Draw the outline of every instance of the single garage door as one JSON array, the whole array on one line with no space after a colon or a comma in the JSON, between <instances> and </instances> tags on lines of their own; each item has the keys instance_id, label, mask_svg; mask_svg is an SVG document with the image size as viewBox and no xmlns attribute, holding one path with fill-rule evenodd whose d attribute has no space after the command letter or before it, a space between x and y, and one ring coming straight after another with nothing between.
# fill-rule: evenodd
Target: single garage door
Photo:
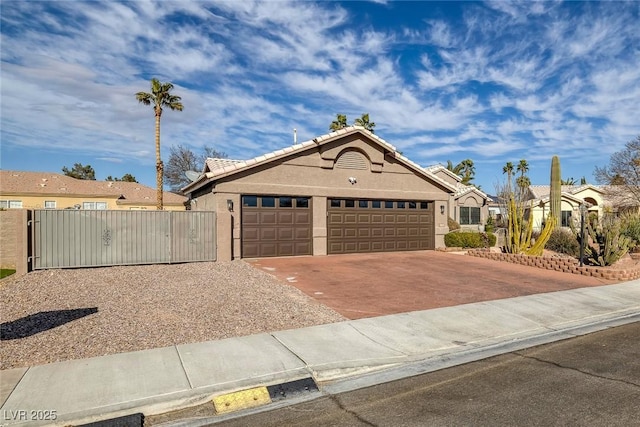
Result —
<instances>
[{"instance_id":1,"label":"single garage door","mask_svg":"<svg viewBox=\"0 0 640 427\"><path fill-rule=\"evenodd\" d=\"M242 199L241 223L242 257L246 258L279 256L312 255L312 218L311 199L307 197L244 195Z\"/></svg>"},{"instance_id":2,"label":"single garage door","mask_svg":"<svg viewBox=\"0 0 640 427\"><path fill-rule=\"evenodd\" d=\"M371 252L402 251L435 249L434 206L433 201L339 199L328 199L328 221L327 225L328 239L328 254Z\"/></svg>"}]
</instances>

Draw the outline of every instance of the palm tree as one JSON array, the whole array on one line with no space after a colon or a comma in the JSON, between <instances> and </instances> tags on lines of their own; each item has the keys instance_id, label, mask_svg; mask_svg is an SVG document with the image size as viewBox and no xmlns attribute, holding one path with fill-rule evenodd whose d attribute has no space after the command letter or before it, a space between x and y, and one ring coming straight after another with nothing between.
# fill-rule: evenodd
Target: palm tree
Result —
<instances>
[{"instance_id":1,"label":"palm tree","mask_svg":"<svg viewBox=\"0 0 640 427\"><path fill-rule=\"evenodd\" d=\"M449 159L447 162L447 169L457 175L461 177L461 184L468 185L474 179L475 173L475 169L474 162L470 159L465 159L459 163L454 167L452 162Z\"/></svg>"},{"instance_id":2,"label":"palm tree","mask_svg":"<svg viewBox=\"0 0 640 427\"><path fill-rule=\"evenodd\" d=\"M180 96L173 95L169 92L174 88L173 84L168 82L164 83L155 78L151 78L151 93L141 92L136 93L136 98L141 104L153 106L155 117L155 137L156 159L157 202L157 210L163 210L163 164L160 153L160 123L163 107L167 107L172 110L183 111L183 106Z\"/></svg>"},{"instance_id":3,"label":"palm tree","mask_svg":"<svg viewBox=\"0 0 640 427\"><path fill-rule=\"evenodd\" d=\"M373 122L369 122L369 114L367 113L363 113L361 117L362 118L356 118L354 122L354 125L360 126L364 128L372 133L374 133L374 127L377 125Z\"/></svg>"},{"instance_id":4,"label":"palm tree","mask_svg":"<svg viewBox=\"0 0 640 427\"><path fill-rule=\"evenodd\" d=\"M570 186L576 185L576 180L572 177L569 178L565 180L561 179L561 185L572 185Z\"/></svg>"},{"instance_id":5,"label":"palm tree","mask_svg":"<svg viewBox=\"0 0 640 427\"><path fill-rule=\"evenodd\" d=\"M503 168L503 174L507 173L507 192L511 194L512 183L512 179L514 167L512 162L507 162Z\"/></svg>"},{"instance_id":6,"label":"palm tree","mask_svg":"<svg viewBox=\"0 0 640 427\"><path fill-rule=\"evenodd\" d=\"M336 131L343 128L347 127L347 116L342 114L337 114L336 118L330 125L329 129L333 131Z\"/></svg>"},{"instance_id":7,"label":"palm tree","mask_svg":"<svg viewBox=\"0 0 640 427\"><path fill-rule=\"evenodd\" d=\"M516 166L516 171L521 173L521 177L525 175L529 170L529 166L528 162L524 159L521 159L519 162L517 168Z\"/></svg>"}]
</instances>

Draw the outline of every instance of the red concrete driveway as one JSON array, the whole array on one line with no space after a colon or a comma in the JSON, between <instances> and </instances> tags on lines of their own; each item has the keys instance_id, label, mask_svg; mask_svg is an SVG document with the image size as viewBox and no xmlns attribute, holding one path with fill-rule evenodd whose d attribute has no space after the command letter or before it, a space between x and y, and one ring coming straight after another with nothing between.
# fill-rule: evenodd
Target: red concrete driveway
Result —
<instances>
[{"instance_id":1,"label":"red concrete driveway","mask_svg":"<svg viewBox=\"0 0 640 427\"><path fill-rule=\"evenodd\" d=\"M431 251L405 252L278 258L266 258L248 261L255 266L273 274L281 280L297 288L350 319L370 317L505 298L584 287L597 286L613 283L602 279L523 266L464 255Z\"/></svg>"}]
</instances>

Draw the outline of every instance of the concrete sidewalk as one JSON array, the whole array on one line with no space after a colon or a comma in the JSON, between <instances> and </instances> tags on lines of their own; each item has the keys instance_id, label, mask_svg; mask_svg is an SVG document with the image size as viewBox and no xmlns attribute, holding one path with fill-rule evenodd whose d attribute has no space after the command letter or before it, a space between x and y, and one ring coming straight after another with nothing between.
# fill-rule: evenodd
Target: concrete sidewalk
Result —
<instances>
[{"instance_id":1,"label":"concrete sidewalk","mask_svg":"<svg viewBox=\"0 0 640 427\"><path fill-rule=\"evenodd\" d=\"M418 374L603 329L612 326L640 320L640 280L620 284L556 292L385 316L223 340L184 345L1 371L0 425L76 425L138 412L149 415L200 403L214 396L258 386L267 386L313 377L323 392L335 393L405 376Z\"/></svg>"}]
</instances>

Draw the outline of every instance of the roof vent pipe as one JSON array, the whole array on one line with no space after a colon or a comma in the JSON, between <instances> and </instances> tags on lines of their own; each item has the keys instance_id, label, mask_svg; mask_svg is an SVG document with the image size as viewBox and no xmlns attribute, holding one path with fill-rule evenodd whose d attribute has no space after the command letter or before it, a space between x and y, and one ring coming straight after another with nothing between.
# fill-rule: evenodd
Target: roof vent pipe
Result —
<instances>
[{"instance_id":1,"label":"roof vent pipe","mask_svg":"<svg viewBox=\"0 0 640 427\"><path fill-rule=\"evenodd\" d=\"M293 135L294 145L297 144L297 131L295 127L293 130Z\"/></svg>"}]
</instances>

